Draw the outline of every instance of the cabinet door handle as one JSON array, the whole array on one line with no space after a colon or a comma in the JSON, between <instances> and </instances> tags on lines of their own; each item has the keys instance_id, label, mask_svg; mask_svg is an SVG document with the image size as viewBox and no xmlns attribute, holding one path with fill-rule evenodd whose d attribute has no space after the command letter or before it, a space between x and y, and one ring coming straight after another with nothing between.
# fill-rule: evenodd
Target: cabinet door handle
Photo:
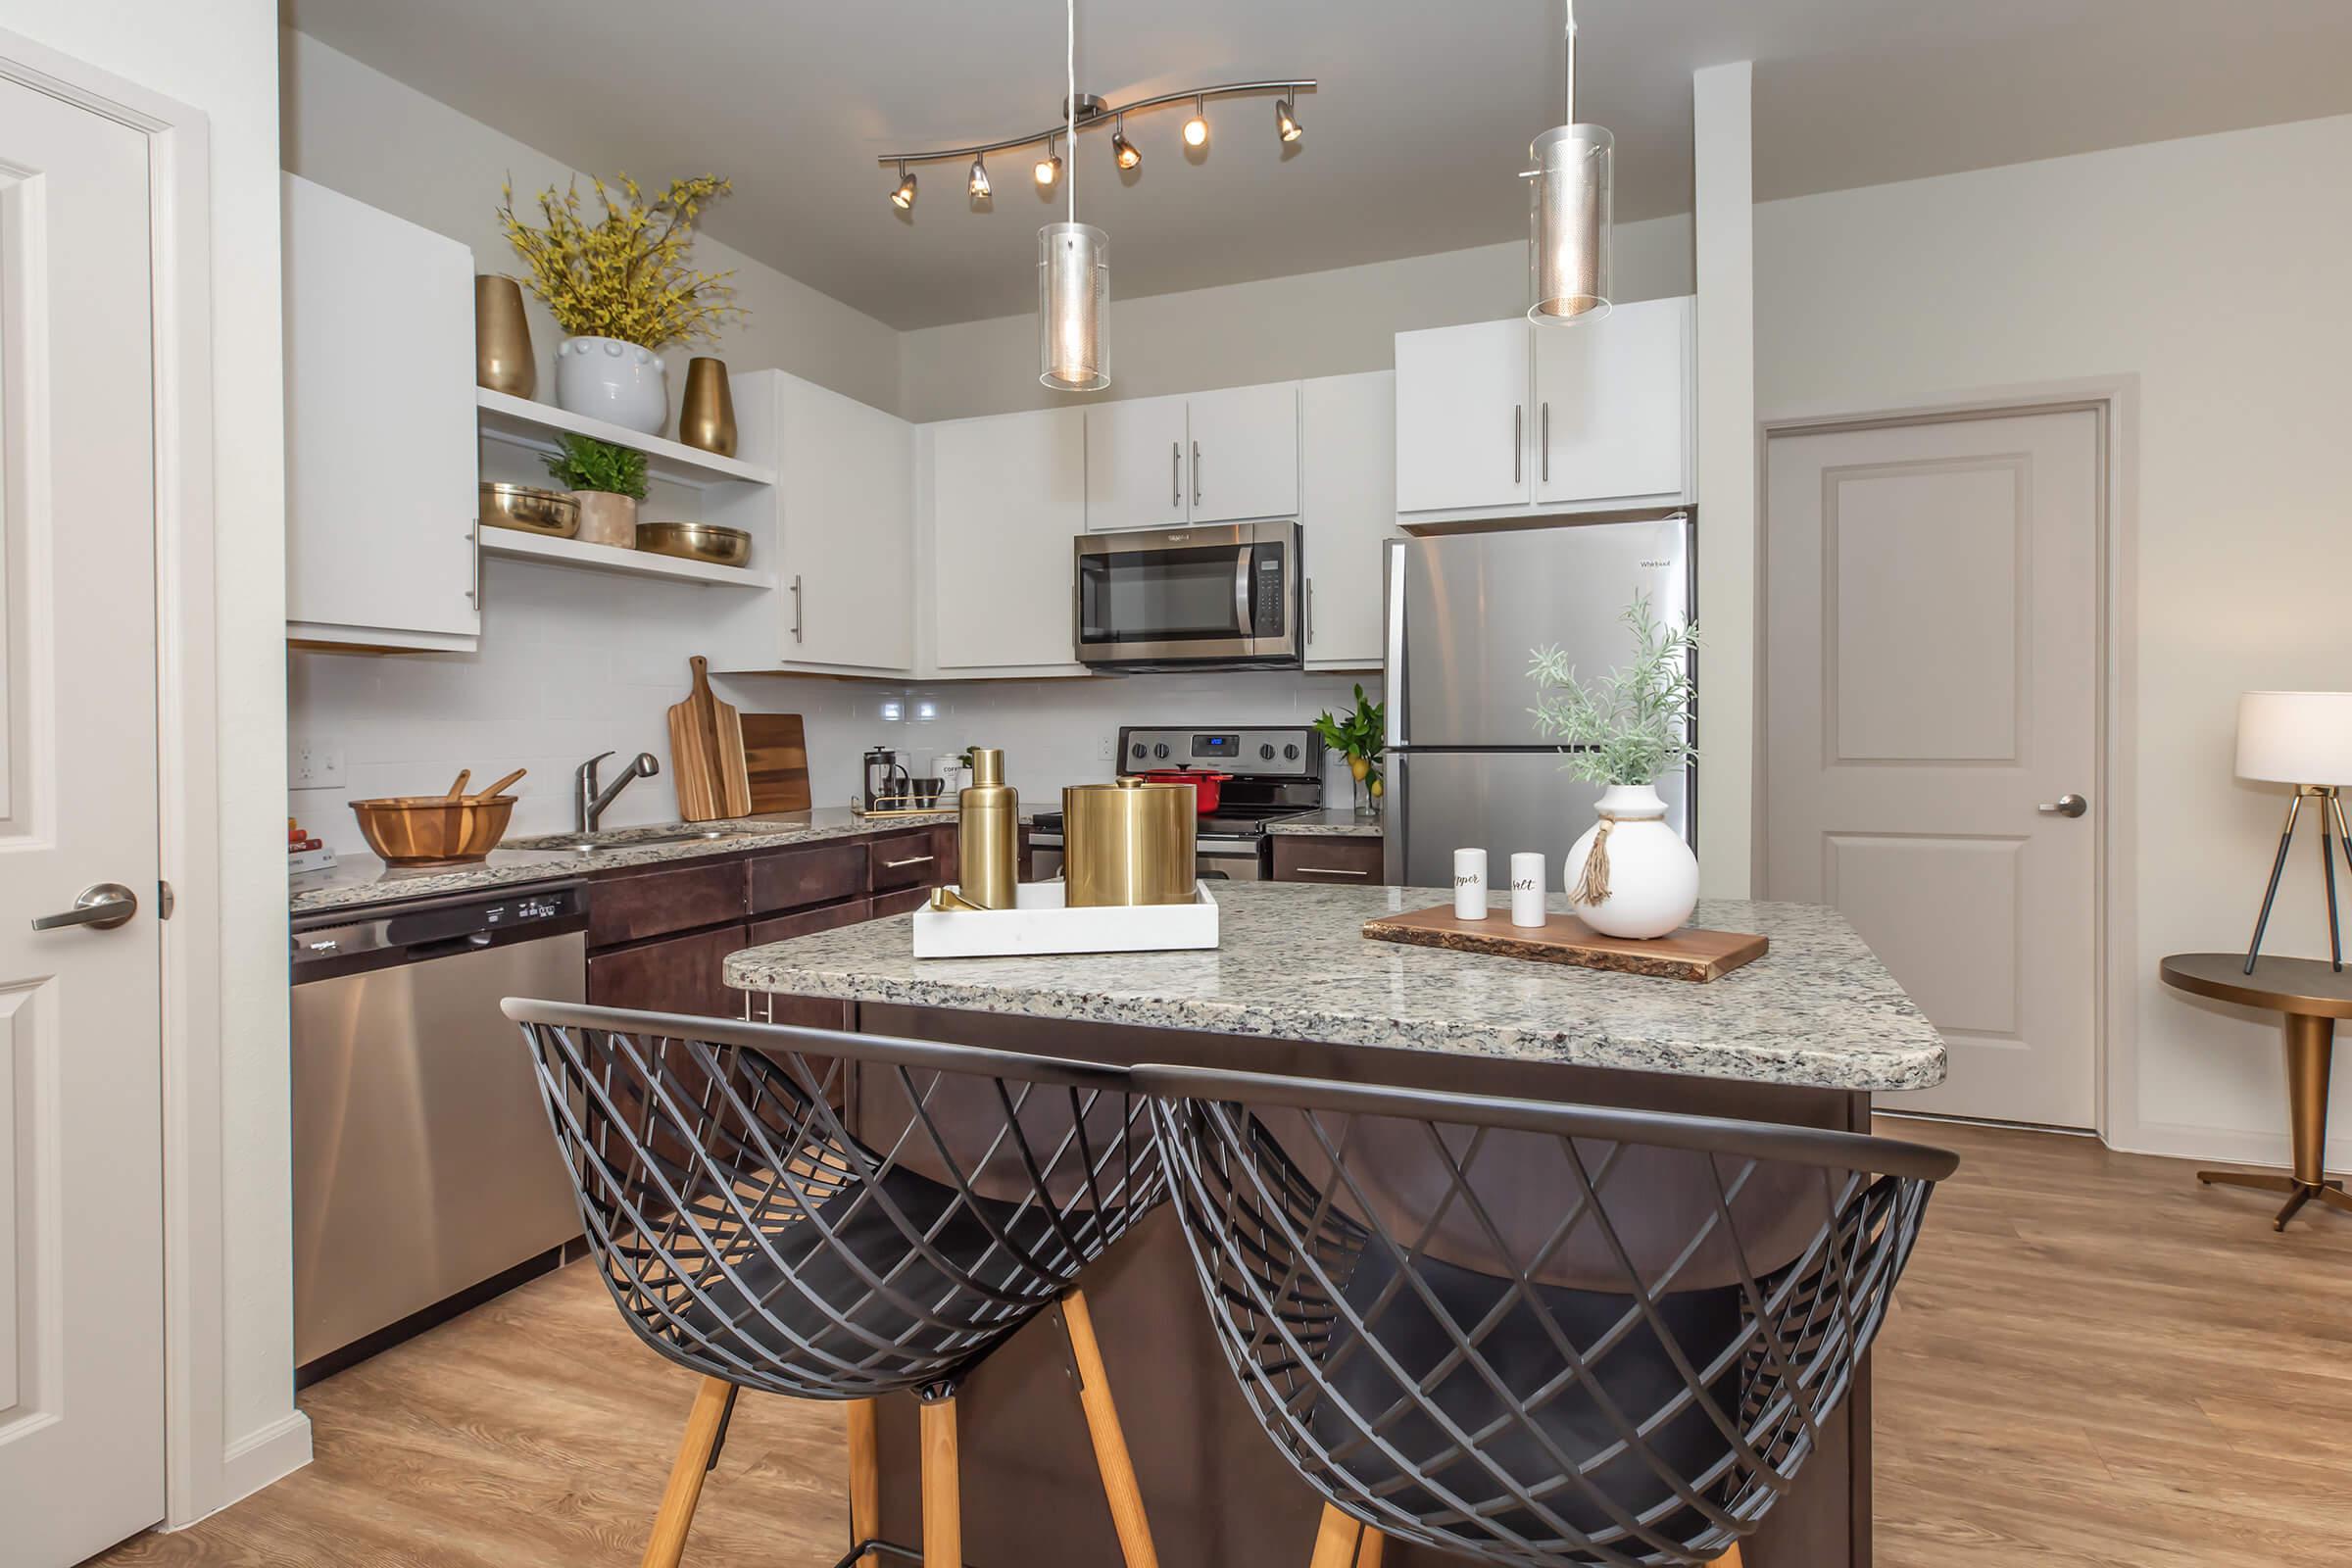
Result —
<instances>
[{"instance_id":1,"label":"cabinet door handle","mask_svg":"<svg viewBox=\"0 0 2352 1568\"><path fill-rule=\"evenodd\" d=\"M796 643L804 642L804 601L802 577L796 573L791 582L791 592L793 600L793 613L792 636Z\"/></svg>"},{"instance_id":2,"label":"cabinet door handle","mask_svg":"<svg viewBox=\"0 0 2352 1568\"><path fill-rule=\"evenodd\" d=\"M1171 507L1179 507L1183 506L1182 481L1182 444L1178 442L1171 442Z\"/></svg>"},{"instance_id":3,"label":"cabinet door handle","mask_svg":"<svg viewBox=\"0 0 2352 1568\"><path fill-rule=\"evenodd\" d=\"M1547 484L1549 477L1549 413L1548 400L1540 404L1540 479Z\"/></svg>"},{"instance_id":4,"label":"cabinet door handle","mask_svg":"<svg viewBox=\"0 0 2352 1568\"><path fill-rule=\"evenodd\" d=\"M1302 617L1302 644L1311 644L1313 637L1313 623L1312 619L1314 585L1312 579L1308 579L1305 586L1305 599Z\"/></svg>"},{"instance_id":5,"label":"cabinet door handle","mask_svg":"<svg viewBox=\"0 0 2352 1568\"><path fill-rule=\"evenodd\" d=\"M1193 483L1193 502L1196 507L1200 504L1201 491L1200 480L1200 449L1199 441L1193 441L1192 446Z\"/></svg>"},{"instance_id":6,"label":"cabinet door handle","mask_svg":"<svg viewBox=\"0 0 2352 1568\"><path fill-rule=\"evenodd\" d=\"M1304 874L1342 876L1362 878L1371 874L1368 870L1358 869L1300 865L1295 868L1298 873Z\"/></svg>"},{"instance_id":7,"label":"cabinet door handle","mask_svg":"<svg viewBox=\"0 0 2352 1568\"><path fill-rule=\"evenodd\" d=\"M1514 479L1515 484L1524 482L1524 404L1514 405L1513 438Z\"/></svg>"},{"instance_id":8,"label":"cabinet door handle","mask_svg":"<svg viewBox=\"0 0 2352 1568\"><path fill-rule=\"evenodd\" d=\"M472 585L466 596L478 612L481 607L482 553L480 525L478 520L468 531L466 536L471 546L472 554Z\"/></svg>"},{"instance_id":9,"label":"cabinet door handle","mask_svg":"<svg viewBox=\"0 0 2352 1568\"><path fill-rule=\"evenodd\" d=\"M884 869L898 869L912 865L932 863L936 860L936 856L920 856L899 859L887 860L883 862Z\"/></svg>"}]
</instances>

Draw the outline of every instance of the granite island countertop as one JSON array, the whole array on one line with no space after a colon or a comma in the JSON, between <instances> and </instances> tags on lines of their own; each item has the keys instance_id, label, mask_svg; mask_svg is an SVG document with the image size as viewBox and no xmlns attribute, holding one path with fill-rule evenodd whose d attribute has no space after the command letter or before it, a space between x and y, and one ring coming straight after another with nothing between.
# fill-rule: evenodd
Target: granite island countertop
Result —
<instances>
[{"instance_id":1,"label":"granite island countertop","mask_svg":"<svg viewBox=\"0 0 2352 1568\"><path fill-rule=\"evenodd\" d=\"M1584 1065L1852 1091L1918 1090L1943 1081L1944 1042L1842 916L1825 906L1702 900L1696 925L1766 934L1772 950L1759 960L1707 985L1364 940L1364 920L1432 906L1442 890L1236 882L1218 887L1221 948L1208 952L915 960L906 914L735 953L725 962L725 984L740 989L844 1000Z\"/></svg>"},{"instance_id":2,"label":"granite island countertop","mask_svg":"<svg viewBox=\"0 0 2352 1568\"><path fill-rule=\"evenodd\" d=\"M290 879L290 912L297 917L336 909L573 878L599 872L956 822L956 810L878 819L861 818L845 806L697 824L663 823L602 831L593 836L601 848L589 853L566 847L583 837L572 833L511 838L481 862L454 866L390 867L369 855L343 855L334 868ZM644 841L689 828L724 831L726 837L660 843Z\"/></svg>"},{"instance_id":3,"label":"granite island countertop","mask_svg":"<svg viewBox=\"0 0 2352 1568\"><path fill-rule=\"evenodd\" d=\"M1373 838L1384 836L1384 824L1381 818L1361 818L1349 807L1268 820L1265 828L1270 835Z\"/></svg>"}]
</instances>

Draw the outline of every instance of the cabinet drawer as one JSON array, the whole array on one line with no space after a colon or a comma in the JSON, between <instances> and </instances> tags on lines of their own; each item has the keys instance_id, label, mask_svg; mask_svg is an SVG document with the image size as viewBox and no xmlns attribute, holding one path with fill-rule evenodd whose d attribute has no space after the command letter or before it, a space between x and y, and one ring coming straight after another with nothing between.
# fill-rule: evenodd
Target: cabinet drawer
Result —
<instances>
[{"instance_id":1,"label":"cabinet drawer","mask_svg":"<svg viewBox=\"0 0 2352 1568\"><path fill-rule=\"evenodd\" d=\"M752 921L749 929L751 946L761 946L862 922L872 917L871 901L860 898L823 907Z\"/></svg>"},{"instance_id":2,"label":"cabinet drawer","mask_svg":"<svg viewBox=\"0 0 2352 1568\"><path fill-rule=\"evenodd\" d=\"M907 912L922 906L931 896L927 888L917 887L876 896L872 901L873 914L878 918Z\"/></svg>"},{"instance_id":3,"label":"cabinet drawer","mask_svg":"<svg viewBox=\"0 0 2352 1568\"><path fill-rule=\"evenodd\" d=\"M596 1005L718 1017L740 1017L741 998L722 984L724 957L745 946L745 928L741 924L657 942L619 952L592 955L587 961L587 997Z\"/></svg>"},{"instance_id":4,"label":"cabinet drawer","mask_svg":"<svg viewBox=\"0 0 2352 1568\"><path fill-rule=\"evenodd\" d=\"M749 873L749 912L758 915L792 910L865 894L868 850L864 842L847 842L799 848L751 859Z\"/></svg>"},{"instance_id":5,"label":"cabinet drawer","mask_svg":"<svg viewBox=\"0 0 2352 1568\"><path fill-rule=\"evenodd\" d=\"M1300 836L1275 835L1273 839L1273 878L1279 882L1308 882L1371 886L1383 884L1385 844L1379 837Z\"/></svg>"},{"instance_id":6,"label":"cabinet drawer","mask_svg":"<svg viewBox=\"0 0 2352 1568\"><path fill-rule=\"evenodd\" d=\"M719 863L619 876L597 882L590 888L590 947L602 947L665 935L729 920L740 921L747 912L743 869L738 863Z\"/></svg>"},{"instance_id":7,"label":"cabinet drawer","mask_svg":"<svg viewBox=\"0 0 2352 1568\"><path fill-rule=\"evenodd\" d=\"M937 836L941 829L878 839L871 843L871 887L877 893L911 887L927 887L942 880L943 860Z\"/></svg>"}]
</instances>

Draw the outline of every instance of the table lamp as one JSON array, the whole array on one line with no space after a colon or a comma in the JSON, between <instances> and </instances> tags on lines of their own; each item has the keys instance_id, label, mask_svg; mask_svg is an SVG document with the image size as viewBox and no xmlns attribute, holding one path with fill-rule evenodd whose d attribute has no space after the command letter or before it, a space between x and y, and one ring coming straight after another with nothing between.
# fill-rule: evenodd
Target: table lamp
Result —
<instances>
[{"instance_id":1,"label":"table lamp","mask_svg":"<svg viewBox=\"0 0 2352 1568\"><path fill-rule=\"evenodd\" d=\"M2352 837L2339 797L2339 786L2352 780L2352 692L2250 692L2240 695L2237 723L2236 775L2249 780L2289 784L2294 789L2243 969L2252 975L2301 810L2308 800L2319 814L2332 967L2339 972L2343 966L2337 913L2333 856L2335 839L2343 838L2348 864L2352 862Z\"/></svg>"}]
</instances>

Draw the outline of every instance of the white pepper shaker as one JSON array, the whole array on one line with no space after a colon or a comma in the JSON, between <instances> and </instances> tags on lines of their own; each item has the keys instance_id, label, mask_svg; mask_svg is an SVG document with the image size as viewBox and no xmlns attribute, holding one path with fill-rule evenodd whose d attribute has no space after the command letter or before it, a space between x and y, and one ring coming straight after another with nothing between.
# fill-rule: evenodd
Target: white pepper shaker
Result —
<instances>
[{"instance_id":1,"label":"white pepper shaker","mask_svg":"<svg viewBox=\"0 0 2352 1568\"><path fill-rule=\"evenodd\" d=\"M1545 856L1535 852L1518 852L1511 856L1511 924L1522 927L1541 927L1546 922L1545 894Z\"/></svg>"},{"instance_id":2,"label":"white pepper shaker","mask_svg":"<svg viewBox=\"0 0 2352 1568\"><path fill-rule=\"evenodd\" d=\"M1488 918L1488 852L1482 848L1461 848L1453 852L1453 912L1457 919L1482 920Z\"/></svg>"}]
</instances>

